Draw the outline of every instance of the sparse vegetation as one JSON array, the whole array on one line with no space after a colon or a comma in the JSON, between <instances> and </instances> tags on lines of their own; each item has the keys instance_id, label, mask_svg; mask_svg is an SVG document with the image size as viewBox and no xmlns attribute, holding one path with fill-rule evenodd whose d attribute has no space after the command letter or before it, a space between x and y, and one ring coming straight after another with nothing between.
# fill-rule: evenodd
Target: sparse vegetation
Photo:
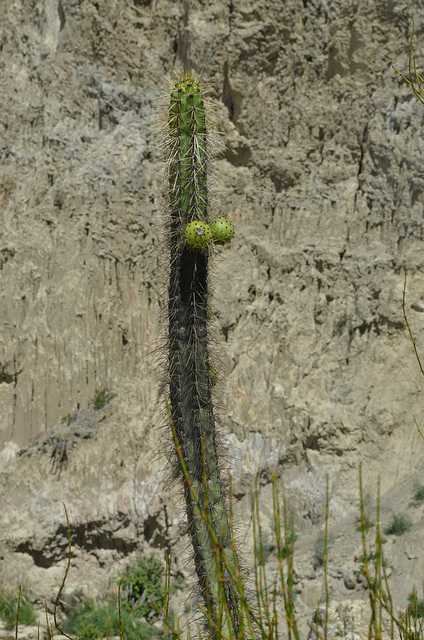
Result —
<instances>
[{"instance_id":1,"label":"sparse vegetation","mask_svg":"<svg viewBox=\"0 0 424 640\"><path fill-rule=\"evenodd\" d=\"M258 547L256 551L259 559L259 564L264 565L271 553L275 548L275 544L272 536L266 531L261 537L261 543Z\"/></svg>"},{"instance_id":2,"label":"sparse vegetation","mask_svg":"<svg viewBox=\"0 0 424 640\"><path fill-rule=\"evenodd\" d=\"M291 530L288 536L285 540L285 544L283 550L283 557L288 558L290 554L294 544L298 537L296 533L292 530Z\"/></svg>"},{"instance_id":3,"label":"sparse vegetation","mask_svg":"<svg viewBox=\"0 0 424 640\"><path fill-rule=\"evenodd\" d=\"M401 514L394 514L391 522L389 526L384 529L384 533L387 535L395 535L399 536L403 534L410 529L411 523L409 519L405 515Z\"/></svg>"},{"instance_id":4,"label":"sparse vegetation","mask_svg":"<svg viewBox=\"0 0 424 640\"><path fill-rule=\"evenodd\" d=\"M364 522L359 524L357 527L357 531L361 531L363 529L368 532L370 530L374 527L375 527L375 523L365 517L365 518Z\"/></svg>"},{"instance_id":5,"label":"sparse vegetation","mask_svg":"<svg viewBox=\"0 0 424 640\"><path fill-rule=\"evenodd\" d=\"M120 632L119 612L115 602L110 602L103 606L98 606L94 600L87 600L76 605L71 612L63 624L63 630L86 640L95 640L107 636L118 636ZM121 617L127 640L147 640L150 638L159 638L162 634L161 630L147 623L139 614L135 609L121 608Z\"/></svg>"},{"instance_id":6,"label":"sparse vegetation","mask_svg":"<svg viewBox=\"0 0 424 640\"><path fill-rule=\"evenodd\" d=\"M95 396L91 399L89 403L97 410L98 410L105 406L114 396L107 387L95 391Z\"/></svg>"},{"instance_id":7,"label":"sparse vegetation","mask_svg":"<svg viewBox=\"0 0 424 640\"><path fill-rule=\"evenodd\" d=\"M415 590L409 594L408 599L409 604L408 606L408 610L411 614L411 615L416 617L423 618L424 616L424 603L423 599L419 599L416 591Z\"/></svg>"},{"instance_id":8,"label":"sparse vegetation","mask_svg":"<svg viewBox=\"0 0 424 640\"><path fill-rule=\"evenodd\" d=\"M0 617L5 623L7 629L13 629L16 622L16 615L19 596L10 590L5 588L0 585ZM19 608L19 619L21 624L30 625L36 623L36 618L33 603L23 594L21 594Z\"/></svg>"},{"instance_id":9,"label":"sparse vegetation","mask_svg":"<svg viewBox=\"0 0 424 640\"><path fill-rule=\"evenodd\" d=\"M326 538L324 531L321 531L318 536L315 542L314 548L314 552L313 556L317 564L321 566L324 562L324 554L328 549L330 545L334 542L335 538L333 534L329 533Z\"/></svg>"},{"instance_id":10,"label":"sparse vegetation","mask_svg":"<svg viewBox=\"0 0 424 640\"><path fill-rule=\"evenodd\" d=\"M62 625L64 631L88 640L120 634L120 617L127 640L140 640L161 637L162 631L150 623L153 618L157 618L157 611L163 609L165 598L165 593L163 584L163 567L161 562L153 557L141 559L136 566L128 569L124 577L119 580L121 597L118 608L116 601L109 601L102 605L98 605L95 600L85 600L75 605Z\"/></svg>"},{"instance_id":11,"label":"sparse vegetation","mask_svg":"<svg viewBox=\"0 0 424 640\"><path fill-rule=\"evenodd\" d=\"M128 569L127 574L121 579L121 591L122 595L121 606L145 618L150 619L158 614L152 604L153 601L161 610L163 608L165 596L164 588L162 584L163 580L163 567L161 562L153 556L149 558L142 558L138 566Z\"/></svg>"},{"instance_id":12,"label":"sparse vegetation","mask_svg":"<svg viewBox=\"0 0 424 640\"><path fill-rule=\"evenodd\" d=\"M416 484L414 488L414 494L413 496L415 501L424 501L424 485L420 484Z\"/></svg>"},{"instance_id":13,"label":"sparse vegetation","mask_svg":"<svg viewBox=\"0 0 424 640\"><path fill-rule=\"evenodd\" d=\"M273 534L262 535L259 511L259 491L252 494L254 569L255 588L253 593L255 601L252 606L245 600L244 591L240 590L240 605L246 609L251 626L240 634L236 634L231 626L222 624L219 628L211 628L207 609L199 608L204 624L198 621L195 635L204 640L235 640L239 638L260 637L264 640L275 640L281 602L292 640L299 640L296 621L295 602L297 594L294 583L294 545L293 514L288 512L285 498L281 514L276 474L273 478ZM91 599L75 606L62 626L63 630L77 639L96 640L102 637L119 636L128 640L144 640L163 637L178 640L194 636L189 627L183 634L180 630L178 616L169 608L170 586L170 562L167 562L164 587L162 583L162 564L152 557L142 559L136 568L128 570L121 582L121 597L119 603L109 601L101 606ZM379 518L379 499L378 495L375 541L369 545L360 475L361 536L364 549L359 572L365 577L371 609L370 640L381 640L383 631L389 631L392 638L396 627L400 640L423 640L422 626L423 602L417 598L416 592L410 593L408 607L403 614L395 614L389 588ZM315 556L321 558L324 576L324 599L318 615L314 615L311 626L312 632L317 638L327 638L328 610L327 549L334 537L328 533L328 510L329 498L327 489L324 531L317 540ZM265 549L269 555L274 552L278 561L278 576L268 576L263 558ZM57 598L53 616L56 623L56 607L65 584L71 558L70 531L68 527L69 556L67 568ZM16 598L8 600L9 628L13 627L16 615ZM227 591L223 588L220 593L220 615L225 616ZM147 623L156 614L160 615L164 625L163 629ZM238 576L228 573L226 579L238 585ZM201 513L208 523L210 515L203 507ZM52 628L48 627L48 640L53 640ZM191 611L187 603L183 610L187 614ZM24 622L24 608L20 622Z\"/></svg>"},{"instance_id":14,"label":"sparse vegetation","mask_svg":"<svg viewBox=\"0 0 424 640\"><path fill-rule=\"evenodd\" d=\"M343 312L338 318L335 325L335 329L337 334L340 335L342 334L345 328L347 328L350 332L352 325L352 316L346 312Z\"/></svg>"}]
</instances>

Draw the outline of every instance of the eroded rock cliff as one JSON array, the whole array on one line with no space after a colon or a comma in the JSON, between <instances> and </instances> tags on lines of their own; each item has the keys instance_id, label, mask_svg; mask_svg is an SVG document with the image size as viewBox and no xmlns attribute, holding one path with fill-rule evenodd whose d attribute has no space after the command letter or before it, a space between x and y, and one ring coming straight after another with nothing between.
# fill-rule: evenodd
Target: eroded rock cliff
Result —
<instances>
[{"instance_id":1,"label":"eroded rock cliff","mask_svg":"<svg viewBox=\"0 0 424 640\"><path fill-rule=\"evenodd\" d=\"M54 597L67 555L62 501L67 504L73 528L75 565L68 584L99 593L136 553L177 549L184 527L174 498L169 495L160 451L165 447L159 361L164 350L167 263L164 236L166 202L161 193L163 169L157 154L159 106L173 72L192 67L210 84L217 128L227 148L216 164L214 211L233 219L237 231L231 246L215 250L214 320L219 378L218 392L242 530L247 532L250 490L254 476L260 475L264 524L271 515L269 477L275 468L295 511L298 534L298 606L309 612L321 593L322 577L309 560L323 517L326 472L330 476L333 568L329 588L335 599L363 597L363 586L356 579L359 539L354 538L358 465L363 460L366 488L374 495L377 475L381 474L383 522L394 512L408 512L413 529L388 550L399 605L422 577L422 507L410 500L423 469L424 445L412 422L413 411L421 422L422 382L402 317L403 265L408 267L407 311L419 345L424 331L423 186L423 108L390 65L406 71L412 4L406 1L316 0L213 0L136 0L132 2L75 0L20 0L0 3L1 80L0 375L0 514L0 579L24 579L35 598ZM416 59L424 61L424 11L416 6ZM96 411L90 402L106 386L115 396ZM177 559L176 571L187 572L184 555Z\"/></svg>"}]
</instances>

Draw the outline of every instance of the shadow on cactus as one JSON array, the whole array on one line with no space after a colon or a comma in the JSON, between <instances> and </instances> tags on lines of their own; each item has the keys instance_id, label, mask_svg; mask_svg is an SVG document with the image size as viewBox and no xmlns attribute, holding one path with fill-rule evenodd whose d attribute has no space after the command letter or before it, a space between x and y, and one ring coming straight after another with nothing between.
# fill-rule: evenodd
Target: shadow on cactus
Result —
<instances>
[{"instance_id":1,"label":"shadow on cactus","mask_svg":"<svg viewBox=\"0 0 424 640\"><path fill-rule=\"evenodd\" d=\"M218 461L216 426L211 390L212 386L208 347L208 293L209 249L212 239L218 243L228 242L234 234L234 226L223 218L210 222L209 215L208 165L211 159L210 130L205 93L197 79L191 73L183 73L172 88L168 113L167 157L170 217L169 247L170 251L170 268L168 314L168 342L169 412L178 445L177 469L183 483L186 512L193 550L195 568L201 596L211 618L212 631L221 613L218 608L222 589L227 590L226 601L234 631L238 633L240 626L247 628L251 621L242 618L245 614L236 585L229 577L238 575L239 569L226 506L225 491ZM210 515L209 528L200 511L205 504ZM220 563L215 562L217 548L221 558ZM202 458L205 466L202 470Z\"/></svg>"}]
</instances>

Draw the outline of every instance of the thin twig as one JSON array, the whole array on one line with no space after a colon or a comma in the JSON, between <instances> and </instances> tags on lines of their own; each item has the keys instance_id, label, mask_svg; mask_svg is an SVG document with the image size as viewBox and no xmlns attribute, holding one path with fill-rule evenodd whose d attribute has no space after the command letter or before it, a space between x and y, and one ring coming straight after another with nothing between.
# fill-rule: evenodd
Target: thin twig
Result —
<instances>
[{"instance_id":1,"label":"thin twig","mask_svg":"<svg viewBox=\"0 0 424 640\"><path fill-rule=\"evenodd\" d=\"M122 582L124 578L122 577L119 582L118 587L118 614L119 628L119 632L120 640L124 640L125 639L125 635L124 626L121 613L121 590Z\"/></svg>"},{"instance_id":2,"label":"thin twig","mask_svg":"<svg viewBox=\"0 0 424 640\"><path fill-rule=\"evenodd\" d=\"M16 613L16 622L15 635L15 639L18 640L18 635L19 617L21 601L21 585L19 585L19 589L17 606Z\"/></svg>"},{"instance_id":3,"label":"thin twig","mask_svg":"<svg viewBox=\"0 0 424 640\"><path fill-rule=\"evenodd\" d=\"M72 550L71 543L71 535L69 519L67 510L66 505L62 502L65 512L67 526L68 544L68 556L67 563L63 579L56 597L53 613L55 627L59 632L70 640L75 640L65 632L59 625L57 619L57 611L60 597L65 586L66 581L70 567L71 561L71 554Z\"/></svg>"},{"instance_id":4,"label":"thin twig","mask_svg":"<svg viewBox=\"0 0 424 640\"><path fill-rule=\"evenodd\" d=\"M421 373L424 375L424 371L419 354L417 349L416 342L409 323L406 312L406 293L407 273L406 266L404 266L404 283L403 288L402 307L404 319L409 333L410 338L412 342L416 358L418 362ZM420 429L417 420L414 414L414 421L417 429L422 438L424 439L424 435Z\"/></svg>"},{"instance_id":5,"label":"thin twig","mask_svg":"<svg viewBox=\"0 0 424 640\"><path fill-rule=\"evenodd\" d=\"M324 627L324 639L327 640L328 632L328 619L329 599L328 576L327 572L328 566L328 558L327 554L328 548L328 530L329 508L329 478L327 472L326 477L326 491L325 514L324 546L323 561L324 582L325 596L325 604Z\"/></svg>"},{"instance_id":6,"label":"thin twig","mask_svg":"<svg viewBox=\"0 0 424 640\"><path fill-rule=\"evenodd\" d=\"M422 86L424 81L422 77L417 70L415 56L412 55L412 45L415 29L414 17L414 13L412 12L412 30L410 39L409 50L409 79L405 76L392 65L392 67L412 88L413 92L420 102L424 104L424 92ZM418 84L418 88L415 86L412 72L412 68L415 75L415 82Z\"/></svg>"}]
</instances>

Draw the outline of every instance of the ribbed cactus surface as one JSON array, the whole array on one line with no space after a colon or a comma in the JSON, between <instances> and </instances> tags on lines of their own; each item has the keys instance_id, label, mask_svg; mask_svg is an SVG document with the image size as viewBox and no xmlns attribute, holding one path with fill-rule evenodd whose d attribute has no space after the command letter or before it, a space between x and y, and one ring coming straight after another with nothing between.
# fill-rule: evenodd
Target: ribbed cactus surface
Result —
<instances>
[{"instance_id":1,"label":"ribbed cactus surface","mask_svg":"<svg viewBox=\"0 0 424 640\"><path fill-rule=\"evenodd\" d=\"M174 212L179 210L181 221L186 224L197 218L206 222L207 202L207 174L206 167L207 163L206 142L207 134L204 101L198 84L189 74L183 74L172 91L169 110L170 158L169 180L171 207Z\"/></svg>"},{"instance_id":2,"label":"ribbed cactus surface","mask_svg":"<svg viewBox=\"0 0 424 640\"><path fill-rule=\"evenodd\" d=\"M208 135L204 101L199 84L188 74L183 74L173 88L168 113L169 141L168 150L169 196L171 219L170 242L169 325L169 357L170 403L173 423L177 434L188 475L199 498L200 506L208 505L211 525L220 547L232 568L235 563L232 541L218 464L215 421L211 395L211 367L209 363L207 323L208 309L208 269L209 247L190 246L184 231L193 220L208 225L208 191L207 187ZM197 575L204 601L213 610L219 599L219 574L210 533L200 508L192 496L188 484L184 481L186 510L193 547ZM234 604L233 619L237 626L237 596L234 586L228 580L228 602Z\"/></svg>"}]
</instances>

